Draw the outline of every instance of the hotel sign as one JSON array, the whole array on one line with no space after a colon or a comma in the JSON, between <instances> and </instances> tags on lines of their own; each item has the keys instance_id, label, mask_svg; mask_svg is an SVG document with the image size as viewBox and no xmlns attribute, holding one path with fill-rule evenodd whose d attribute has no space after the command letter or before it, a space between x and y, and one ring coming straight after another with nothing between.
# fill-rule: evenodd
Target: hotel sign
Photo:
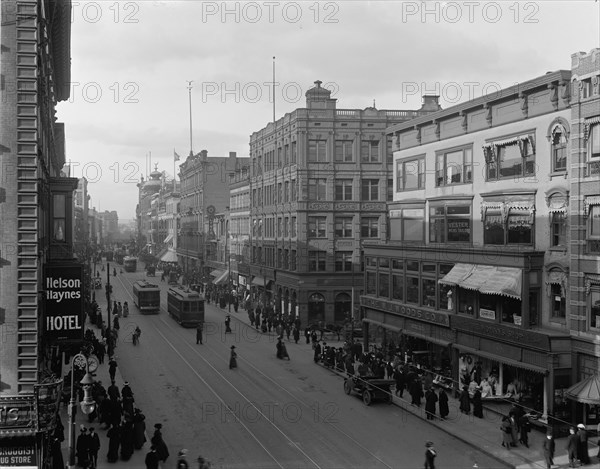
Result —
<instances>
[{"instance_id":1,"label":"hotel sign","mask_svg":"<svg viewBox=\"0 0 600 469\"><path fill-rule=\"evenodd\" d=\"M83 265L78 263L73 264L51 265L46 265L44 273L44 337L49 339L50 343L69 340L82 340L84 329L83 306Z\"/></svg>"},{"instance_id":2,"label":"hotel sign","mask_svg":"<svg viewBox=\"0 0 600 469\"><path fill-rule=\"evenodd\" d=\"M451 327L454 329L476 335L515 344L519 346L527 346L531 348L536 348L544 350L550 350L549 343L549 339L546 335L520 328L485 322L479 320L457 315L452 315L451 322Z\"/></svg>"},{"instance_id":3,"label":"hotel sign","mask_svg":"<svg viewBox=\"0 0 600 469\"><path fill-rule=\"evenodd\" d=\"M20 396L8 396L0 398L0 436L18 434L24 431L34 432L36 429L36 422L35 399L33 396L22 397Z\"/></svg>"},{"instance_id":4,"label":"hotel sign","mask_svg":"<svg viewBox=\"0 0 600 469\"><path fill-rule=\"evenodd\" d=\"M436 311L430 311L406 305L383 300L366 297L361 297L361 306L380 310L430 323L450 327L449 314Z\"/></svg>"}]
</instances>

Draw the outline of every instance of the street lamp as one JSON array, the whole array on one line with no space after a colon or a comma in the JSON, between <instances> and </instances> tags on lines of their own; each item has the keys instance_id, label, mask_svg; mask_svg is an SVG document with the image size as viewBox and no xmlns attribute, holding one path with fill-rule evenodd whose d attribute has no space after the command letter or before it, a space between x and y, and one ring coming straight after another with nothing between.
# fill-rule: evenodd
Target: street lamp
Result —
<instances>
[{"instance_id":1,"label":"street lamp","mask_svg":"<svg viewBox=\"0 0 600 469\"><path fill-rule=\"evenodd\" d=\"M89 364L86 356L81 353L74 355L71 361L71 395L68 412L69 416L69 469L75 468L75 417L76 413L74 380L75 370L75 361L81 362L82 359L85 363L86 372L80 383L83 387L84 391L84 397L80 404L82 412L87 415L91 414L95 410L96 404L91 395L91 388L95 381L89 371Z\"/></svg>"}]
</instances>

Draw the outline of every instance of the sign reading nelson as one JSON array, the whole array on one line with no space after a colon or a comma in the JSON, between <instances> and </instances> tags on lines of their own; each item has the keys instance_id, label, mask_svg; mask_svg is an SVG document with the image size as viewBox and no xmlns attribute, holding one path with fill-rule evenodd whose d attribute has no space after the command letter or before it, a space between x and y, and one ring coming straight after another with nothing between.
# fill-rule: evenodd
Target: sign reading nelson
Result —
<instances>
[{"instance_id":1,"label":"sign reading nelson","mask_svg":"<svg viewBox=\"0 0 600 469\"><path fill-rule=\"evenodd\" d=\"M49 265L45 266L44 285L45 315L44 320L44 333L51 341L82 340L84 331L83 316L83 264L78 264Z\"/></svg>"}]
</instances>

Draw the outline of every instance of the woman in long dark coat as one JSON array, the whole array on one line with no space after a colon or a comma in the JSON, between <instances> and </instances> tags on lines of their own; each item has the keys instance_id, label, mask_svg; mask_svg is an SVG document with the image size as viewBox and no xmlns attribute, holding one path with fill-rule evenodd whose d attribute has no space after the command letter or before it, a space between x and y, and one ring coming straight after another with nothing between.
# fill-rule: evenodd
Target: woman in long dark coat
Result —
<instances>
[{"instance_id":1,"label":"woman in long dark coat","mask_svg":"<svg viewBox=\"0 0 600 469\"><path fill-rule=\"evenodd\" d=\"M145 432L146 428L145 421L145 417L139 409L135 409L133 421L134 421L134 448L138 450L141 449L146 441Z\"/></svg>"},{"instance_id":2,"label":"woman in long dark coat","mask_svg":"<svg viewBox=\"0 0 600 469\"><path fill-rule=\"evenodd\" d=\"M412 383L409 391L411 395L412 399L412 400L411 404L420 407L421 403L421 399L423 396L422 385L420 379L416 378Z\"/></svg>"},{"instance_id":3,"label":"woman in long dark coat","mask_svg":"<svg viewBox=\"0 0 600 469\"><path fill-rule=\"evenodd\" d=\"M169 455L169 452L167 446L162 437L162 434L160 430L163 426L160 424L155 424L155 431L153 436L151 439L152 444L156 449L157 454L160 461L165 462Z\"/></svg>"},{"instance_id":4,"label":"woman in long dark coat","mask_svg":"<svg viewBox=\"0 0 600 469\"><path fill-rule=\"evenodd\" d=\"M134 451L133 443L134 441L133 424L132 420L128 419L127 418L121 427L121 448L120 455L122 460L127 461L130 459Z\"/></svg>"},{"instance_id":5,"label":"woman in long dark coat","mask_svg":"<svg viewBox=\"0 0 600 469\"><path fill-rule=\"evenodd\" d=\"M439 410L440 416L443 420L444 419L448 416L449 412L448 396L445 390L446 389L441 388L439 392L438 401Z\"/></svg>"},{"instance_id":6,"label":"woman in long dark coat","mask_svg":"<svg viewBox=\"0 0 600 469\"><path fill-rule=\"evenodd\" d=\"M474 416L479 418L483 418L482 397L481 392L479 388L477 388L474 393L472 400L473 406L473 414Z\"/></svg>"},{"instance_id":7,"label":"woman in long dark coat","mask_svg":"<svg viewBox=\"0 0 600 469\"><path fill-rule=\"evenodd\" d=\"M438 397L432 388L429 388L426 393L426 399L425 408L427 416L427 420L434 420L436 412L436 402L438 401Z\"/></svg>"},{"instance_id":8,"label":"woman in long dark coat","mask_svg":"<svg viewBox=\"0 0 600 469\"><path fill-rule=\"evenodd\" d=\"M229 367L230 369L237 368L237 354L235 351L236 346L232 345L231 348L229 364Z\"/></svg>"},{"instance_id":9,"label":"woman in long dark coat","mask_svg":"<svg viewBox=\"0 0 600 469\"><path fill-rule=\"evenodd\" d=\"M470 398L467 386L464 386L460 396L459 398L460 404L459 409L460 407L461 412L466 413L464 414L469 414L471 409Z\"/></svg>"},{"instance_id":10,"label":"woman in long dark coat","mask_svg":"<svg viewBox=\"0 0 600 469\"><path fill-rule=\"evenodd\" d=\"M107 431L107 436L109 439L109 447L107 455L107 461L111 463L115 463L118 459L119 455L119 450L121 438L121 430L119 425L114 425Z\"/></svg>"}]
</instances>

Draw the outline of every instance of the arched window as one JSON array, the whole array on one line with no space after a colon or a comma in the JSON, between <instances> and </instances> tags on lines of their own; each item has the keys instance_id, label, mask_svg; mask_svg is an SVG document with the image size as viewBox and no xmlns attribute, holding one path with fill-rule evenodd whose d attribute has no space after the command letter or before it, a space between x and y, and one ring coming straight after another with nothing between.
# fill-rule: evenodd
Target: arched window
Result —
<instances>
[{"instance_id":1,"label":"arched window","mask_svg":"<svg viewBox=\"0 0 600 469\"><path fill-rule=\"evenodd\" d=\"M310 295L308 302L308 320L309 324L314 323L320 321L324 321L325 315L325 300L324 296L318 293L314 293Z\"/></svg>"},{"instance_id":2,"label":"arched window","mask_svg":"<svg viewBox=\"0 0 600 469\"><path fill-rule=\"evenodd\" d=\"M340 323L344 322L351 317L352 313L351 310L352 306L351 301L351 296L346 293L340 293L335 297L334 316L334 323Z\"/></svg>"},{"instance_id":3,"label":"arched window","mask_svg":"<svg viewBox=\"0 0 600 469\"><path fill-rule=\"evenodd\" d=\"M551 145L552 173L567 171L568 159L568 149L567 149L569 137L569 124L565 119L557 118L551 124L548 130L547 137Z\"/></svg>"}]
</instances>

